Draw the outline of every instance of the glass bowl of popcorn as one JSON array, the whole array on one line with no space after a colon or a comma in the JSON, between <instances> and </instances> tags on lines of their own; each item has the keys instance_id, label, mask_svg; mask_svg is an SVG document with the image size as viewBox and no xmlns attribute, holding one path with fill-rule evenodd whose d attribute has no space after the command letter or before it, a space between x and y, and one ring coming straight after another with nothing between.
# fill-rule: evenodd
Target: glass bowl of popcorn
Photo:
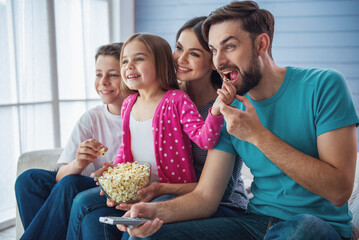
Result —
<instances>
[{"instance_id":1,"label":"glass bowl of popcorn","mask_svg":"<svg viewBox=\"0 0 359 240\"><path fill-rule=\"evenodd\" d=\"M117 204L122 203L130 203L137 202L143 198L136 192L140 189L145 187L149 185L150 180L151 170L151 164L146 162L135 162L129 163L120 163L113 167L109 167L99 178L98 176L98 182L101 188L107 197L112 200Z\"/></svg>"}]
</instances>

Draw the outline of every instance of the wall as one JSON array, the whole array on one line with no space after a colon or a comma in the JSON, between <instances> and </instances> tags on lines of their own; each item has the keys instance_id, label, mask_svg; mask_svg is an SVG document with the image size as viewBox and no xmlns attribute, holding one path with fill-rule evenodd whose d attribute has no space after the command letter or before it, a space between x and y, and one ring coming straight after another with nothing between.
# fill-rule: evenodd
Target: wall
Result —
<instances>
[{"instance_id":1,"label":"wall","mask_svg":"<svg viewBox=\"0 0 359 240\"><path fill-rule=\"evenodd\" d=\"M273 47L273 58L279 66L286 66L290 65L308 67L334 68L343 73L346 78L359 114L359 0L349 0L345 1L333 0L263 0L257 0L259 6L272 12L276 20ZM178 1L156 0L136 0L136 32L150 32L164 37L174 47L176 32L185 21L196 16L207 15L213 10L232 1L218 0L182 0Z\"/></svg>"}]
</instances>

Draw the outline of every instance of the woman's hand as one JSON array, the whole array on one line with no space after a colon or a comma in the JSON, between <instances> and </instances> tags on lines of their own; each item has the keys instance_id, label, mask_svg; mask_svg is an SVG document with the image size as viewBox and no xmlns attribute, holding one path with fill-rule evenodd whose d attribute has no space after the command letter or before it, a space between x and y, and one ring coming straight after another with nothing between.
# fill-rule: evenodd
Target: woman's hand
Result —
<instances>
[{"instance_id":1,"label":"woman's hand","mask_svg":"<svg viewBox=\"0 0 359 240\"><path fill-rule=\"evenodd\" d=\"M157 182L153 182L148 186L139 190L137 192L142 198L139 202L149 202L155 198L161 195L160 188L161 184ZM138 203L138 202L136 203L129 204L125 203L122 203L116 206L116 209L124 211L126 211L130 210L133 205ZM108 206L110 205L108 204L107 204Z\"/></svg>"}]
</instances>

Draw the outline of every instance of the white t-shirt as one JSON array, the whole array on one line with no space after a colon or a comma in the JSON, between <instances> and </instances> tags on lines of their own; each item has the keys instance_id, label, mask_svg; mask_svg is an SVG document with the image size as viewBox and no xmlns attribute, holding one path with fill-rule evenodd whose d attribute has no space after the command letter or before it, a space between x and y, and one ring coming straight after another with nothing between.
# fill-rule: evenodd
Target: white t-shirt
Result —
<instances>
[{"instance_id":1,"label":"white t-shirt","mask_svg":"<svg viewBox=\"0 0 359 240\"><path fill-rule=\"evenodd\" d=\"M131 151L134 161L138 161L147 162L151 164L151 177L150 182L158 182L159 180L157 166L155 157L154 148L152 128L152 119L144 121L138 121L130 114L130 122L131 144Z\"/></svg>"},{"instance_id":2,"label":"white t-shirt","mask_svg":"<svg viewBox=\"0 0 359 240\"><path fill-rule=\"evenodd\" d=\"M69 163L75 160L78 147L85 140L93 138L97 140L107 147L108 147L108 150L104 156L99 156L97 161L90 164L84 168L81 174L86 176L90 176L95 171L101 168L104 162L112 162L115 158L122 140L122 131L121 126L122 120L120 115L115 115L110 113L107 108L107 105L103 104L95 107L84 113L77 122L67 143L57 163L60 164L65 163Z\"/></svg>"}]
</instances>

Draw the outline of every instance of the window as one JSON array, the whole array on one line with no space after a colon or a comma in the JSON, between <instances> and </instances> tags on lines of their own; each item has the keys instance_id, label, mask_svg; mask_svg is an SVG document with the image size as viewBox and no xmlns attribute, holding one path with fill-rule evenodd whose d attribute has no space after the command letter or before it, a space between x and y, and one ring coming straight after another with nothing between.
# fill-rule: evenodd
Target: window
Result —
<instances>
[{"instance_id":1,"label":"window","mask_svg":"<svg viewBox=\"0 0 359 240\"><path fill-rule=\"evenodd\" d=\"M14 192L14 184L16 177L16 166L19 155L24 152L64 146L77 119L87 110L101 102L93 86L95 67L94 56L98 46L112 42L123 41L133 32L133 19L126 20L126 28L121 28L123 19L121 12L126 10L126 16L133 15L133 1L123 0L63 0L59 1L49 0L38 0L34 1L20 0L0 0L0 70L1 74L0 85L0 123L2 127L0 134L1 145L0 172L2 179L2 190L0 194L0 223L14 218L16 206Z\"/></svg>"}]
</instances>

